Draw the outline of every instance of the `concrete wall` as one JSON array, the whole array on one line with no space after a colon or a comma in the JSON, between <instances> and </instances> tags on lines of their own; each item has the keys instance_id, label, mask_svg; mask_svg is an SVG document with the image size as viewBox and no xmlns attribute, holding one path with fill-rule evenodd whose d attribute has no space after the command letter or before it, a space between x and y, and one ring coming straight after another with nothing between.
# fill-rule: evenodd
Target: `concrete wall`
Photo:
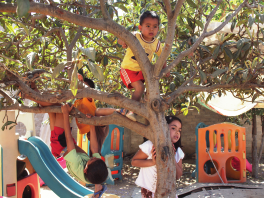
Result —
<instances>
[{"instance_id":1,"label":"concrete wall","mask_svg":"<svg viewBox=\"0 0 264 198\"><path fill-rule=\"evenodd\" d=\"M182 137L182 141L183 149L184 153L188 156L192 156L195 152L195 128L198 123L202 122L206 124L206 125L210 125L223 122L225 120L225 116L222 116L211 111L197 104L196 106L200 109L200 113L196 110L190 110L187 116L180 115L179 118L183 121ZM135 153L138 149L138 145L143 142L143 137L132 131L125 128L124 137L124 154L129 155ZM247 156L251 156L252 126L247 124L242 127L246 127L246 133L247 149L246 147ZM35 127L37 136L39 136L41 123L43 120L43 114L35 114ZM258 149L260 144L262 131L261 130L261 124L260 117L258 117L257 120L258 145ZM73 128L72 132L75 139L77 136L77 127L74 119L73 118L71 125ZM16 127L16 132L23 134L26 132L22 123Z\"/></svg>"}]
</instances>

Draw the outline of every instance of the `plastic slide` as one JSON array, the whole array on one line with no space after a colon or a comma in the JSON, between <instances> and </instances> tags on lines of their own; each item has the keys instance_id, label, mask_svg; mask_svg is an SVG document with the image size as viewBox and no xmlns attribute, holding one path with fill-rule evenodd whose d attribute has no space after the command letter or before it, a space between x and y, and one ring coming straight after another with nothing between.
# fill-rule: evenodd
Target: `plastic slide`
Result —
<instances>
[{"instance_id":1,"label":"plastic slide","mask_svg":"<svg viewBox=\"0 0 264 198\"><path fill-rule=\"evenodd\" d=\"M240 171L240 163L238 159L239 158L234 157L232 160L232 164L233 168L234 168L238 171ZM252 164L249 163L247 159L246 162L246 170L250 172L252 172Z\"/></svg>"},{"instance_id":2,"label":"plastic slide","mask_svg":"<svg viewBox=\"0 0 264 198\"><path fill-rule=\"evenodd\" d=\"M27 156L30 162L37 173L49 188L60 197L75 198L80 198L93 193L93 191L86 188L81 185L77 182L65 172L53 156L50 151L48 147L40 138L36 137L31 137L27 140L19 140L18 142L19 152L22 154Z\"/></svg>"}]
</instances>

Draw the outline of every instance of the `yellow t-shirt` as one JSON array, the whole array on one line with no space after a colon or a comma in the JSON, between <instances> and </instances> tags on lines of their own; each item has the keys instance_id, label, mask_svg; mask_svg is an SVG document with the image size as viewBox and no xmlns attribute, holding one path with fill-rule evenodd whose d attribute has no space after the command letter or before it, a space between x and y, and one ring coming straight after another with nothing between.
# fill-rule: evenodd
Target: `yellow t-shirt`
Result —
<instances>
[{"instance_id":1,"label":"yellow t-shirt","mask_svg":"<svg viewBox=\"0 0 264 198\"><path fill-rule=\"evenodd\" d=\"M93 99L91 98L83 98L75 101L74 106L76 108L80 111L85 114L90 114L94 116L95 116L96 105L95 104ZM79 123L77 119L76 118L76 123L78 127L79 131L79 134L84 134L90 132L90 125L86 124Z\"/></svg>"},{"instance_id":2,"label":"yellow t-shirt","mask_svg":"<svg viewBox=\"0 0 264 198\"><path fill-rule=\"evenodd\" d=\"M137 38L145 51L150 61L152 61L152 59L155 52L158 56L160 55L162 51L161 46L161 42L157 39L155 38L151 41L147 41L142 37L141 33L135 33L136 38ZM132 71L141 71L141 70L137 61L136 60L134 55L131 49L128 46L125 56L121 65L122 68L131 70Z\"/></svg>"}]
</instances>

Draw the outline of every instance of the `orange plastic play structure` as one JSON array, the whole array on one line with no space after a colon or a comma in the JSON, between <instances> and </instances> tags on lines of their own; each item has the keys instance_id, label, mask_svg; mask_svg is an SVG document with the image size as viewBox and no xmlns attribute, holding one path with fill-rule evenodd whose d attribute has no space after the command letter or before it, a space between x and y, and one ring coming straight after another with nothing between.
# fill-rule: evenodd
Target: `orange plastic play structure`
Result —
<instances>
[{"instance_id":1,"label":"orange plastic play structure","mask_svg":"<svg viewBox=\"0 0 264 198\"><path fill-rule=\"evenodd\" d=\"M40 196L40 191L39 178L37 174L38 173L34 173L18 181L17 182L17 198L21 198L23 197L23 193L27 185L28 186L29 186L31 190L31 197L34 198L39 198Z\"/></svg>"},{"instance_id":2,"label":"orange plastic play structure","mask_svg":"<svg viewBox=\"0 0 264 198\"><path fill-rule=\"evenodd\" d=\"M207 126L202 123L199 123L204 125L197 126L196 135L196 176L197 182L206 183L221 183L222 181L225 183L241 183L246 181L246 145L245 128L236 125L231 123L223 123ZM240 164L240 172L234 169L231 164L233 157L239 158ZM208 175L208 167L205 166L211 163L210 170ZM220 175L220 178L217 173L213 165L214 164Z\"/></svg>"}]
</instances>

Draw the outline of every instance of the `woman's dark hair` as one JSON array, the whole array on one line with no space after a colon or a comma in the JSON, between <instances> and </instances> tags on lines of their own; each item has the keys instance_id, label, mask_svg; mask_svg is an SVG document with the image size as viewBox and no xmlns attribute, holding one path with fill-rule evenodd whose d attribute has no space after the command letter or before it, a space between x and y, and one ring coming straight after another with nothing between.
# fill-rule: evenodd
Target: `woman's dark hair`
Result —
<instances>
[{"instance_id":1,"label":"woman's dark hair","mask_svg":"<svg viewBox=\"0 0 264 198\"><path fill-rule=\"evenodd\" d=\"M182 122L178 117L174 116L166 116L165 118L168 124L170 124L172 122L176 120L180 122L182 126ZM181 136L180 139L175 143L173 143L176 150L177 152L178 147L182 148L181 141Z\"/></svg>"},{"instance_id":2,"label":"woman's dark hair","mask_svg":"<svg viewBox=\"0 0 264 198\"><path fill-rule=\"evenodd\" d=\"M147 11L143 12L140 16L140 25L142 25L144 21L144 19L149 18L157 19L158 21L158 26L160 23L160 19L156 12L152 11Z\"/></svg>"},{"instance_id":3,"label":"woman's dark hair","mask_svg":"<svg viewBox=\"0 0 264 198\"><path fill-rule=\"evenodd\" d=\"M95 84L94 83L91 79L85 78L83 80L89 87L94 89L95 88Z\"/></svg>"},{"instance_id":4,"label":"woman's dark hair","mask_svg":"<svg viewBox=\"0 0 264 198\"><path fill-rule=\"evenodd\" d=\"M182 122L178 117L174 116L166 116L165 118L167 122L167 124L169 124L175 120L179 121L181 124L182 126ZM183 146L181 144L181 136L180 139L175 143L173 143L176 150L176 153L179 146L181 149ZM148 140L148 139L144 137L143 138L143 142L149 141Z\"/></svg>"}]
</instances>

